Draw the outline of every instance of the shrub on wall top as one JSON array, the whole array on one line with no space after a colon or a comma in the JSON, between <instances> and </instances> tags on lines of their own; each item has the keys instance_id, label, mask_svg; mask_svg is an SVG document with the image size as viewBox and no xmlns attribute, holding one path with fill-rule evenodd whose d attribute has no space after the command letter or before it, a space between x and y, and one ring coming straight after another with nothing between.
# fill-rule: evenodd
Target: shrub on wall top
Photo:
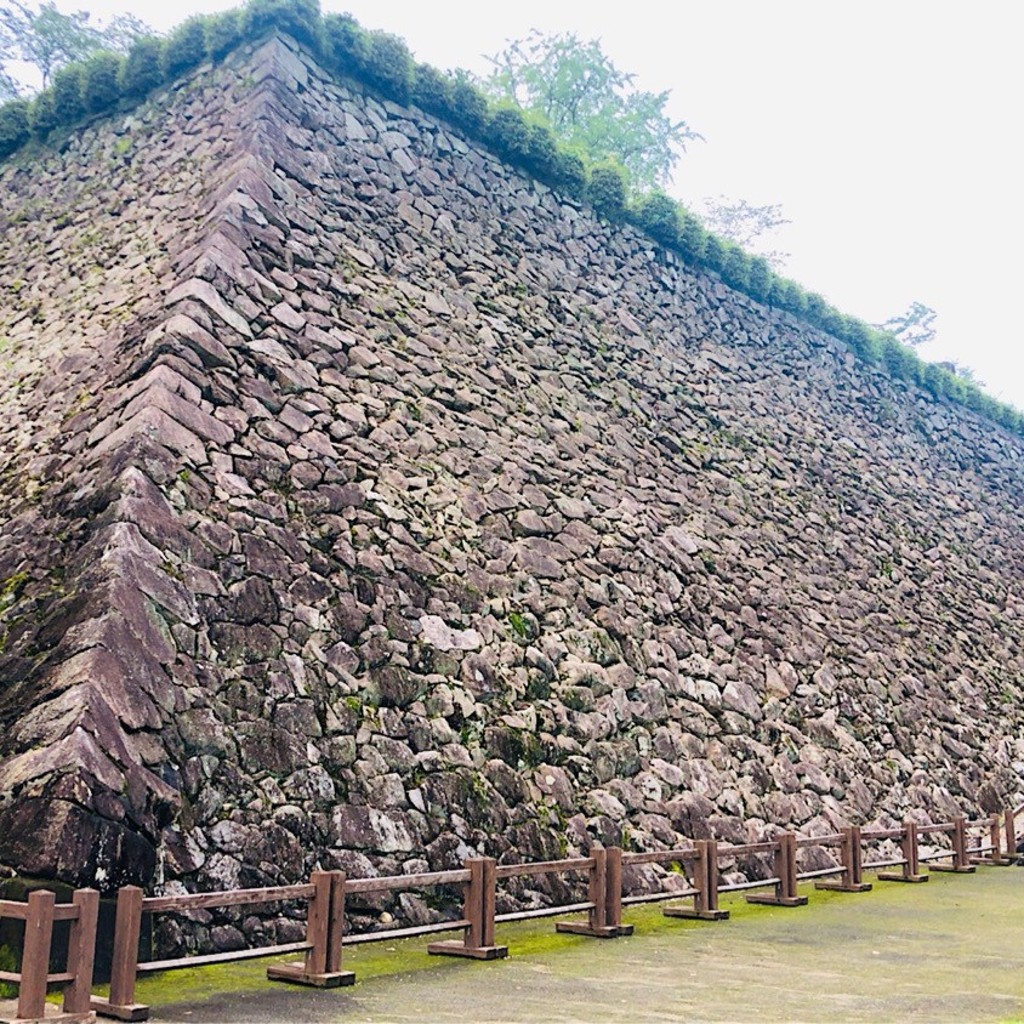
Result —
<instances>
[{"instance_id":1,"label":"shrub on wall top","mask_svg":"<svg viewBox=\"0 0 1024 1024\"><path fill-rule=\"evenodd\" d=\"M83 65L82 78L82 99L86 112L95 114L104 112L114 107L120 99L119 80L124 59L119 54L108 51L101 51L91 56Z\"/></svg>"},{"instance_id":2,"label":"shrub on wall top","mask_svg":"<svg viewBox=\"0 0 1024 1024\"><path fill-rule=\"evenodd\" d=\"M33 136L41 140L45 140L49 134L57 125L57 120L52 89L47 89L37 95L31 102L27 114L28 124Z\"/></svg>"},{"instance_id":3,"label":"shrub on wall top","mask_svg":"<svg viewBox=\"0 0 1024 1024\"><path fill-rule=\"evenodd\" d=\"M572 198L581 199L585 196L588 178L586 168L583 161L577 154L561 149L556 152L555 163L550 184Z\"/></svg>"},{"instance_id":4,"label":"shrub on wall top","mask_svg":"<svg viewBox=\"0 0 1024 1024\"><path fill-rule=\"evenodd\" d=\"M885 366L893 376L914 383L920 383L923 376L921 361L915 352L890 336L885 336L881 344L881 359Z\"/></svg>"},{"instance_id":5,"label":"shrub on wall top","mask_svg":"<svg viewBox=\"0 0 1024 1024\"><path fill-rule=\"evenodd\" d=\"M705 240L704 251L704 264L711 269L719 272L723 269L727 255L723 240L718 236L709 232Z\"/></svg>"},{"instance_id":6,"label":"shrub on wall top","mask_svg":"<svg viewBox=\"0 0 1024 1024\"><path fill-rule=\"evenodd\" d=\"M678 243L680 225L679 221L678 204L662 192L656 191L640 198L633 208L633 222L657 241L666 246L675 248Z\"/></svg>"},{"instance_id":7,"label":"shrub on wall top","mask_svg":"<svg viewBox=\"0 0 1024 1024\"><path fill-rule=\"evenodd\" d=\"M411 99L426 112L443 117L449 117L452 109L452 97L451 82L449 78L431 65L420 63L414 66L411 89Z\"/></svg>"},{"instance_id":8,"label":"shrub on wall top","mask_svg":"<svg viewBox=\"0 0 1024 1024\"><path fill-rule=\"evenodd\" d=\"M770 295L774 281L774 274L767 260L759 256L751 256L749 262L748 287L750 295L759 301L766 302Z\"/></svg>"},{"instance_id":9,"label":"shrub on wall top","mask_svg":"<svg viewBox=\"0 0 1024 1024\"><path fill-rule=\"evenodd\" d=\"M623 217L627 202L626 170L619 163L603 163L591 168L589 181L585 196L598 212L612 220L618 220Z\"/></svg>"},{"instance_id":10,"label":"shrub on wall top","mask_svg":"<svg viewBox=\"0 0 1024 1024\"><path fill-rule=\"evenodd\" d=\"M163 48L163 42L156 37L144 36L133 41L121 71L120 88L122 95L139 100L163 82L161 65Z\"/></svg>"},{"instance_id":11,"label":"shrub on wall top","mask_svg":"<svg viewBox=\"0 0 1024 1024\"><path fill-rule=\"evenodd\" d=\"M188 19L174 30L164 43L162 59L162 73L165 80L173 80L202 63L206 57L206 31L203 17L196 16Z\"/></svg>"},{"instance_id":12,"label":"shrub on wall top","mask_svg":"<svg viewBox=\"0 0 1024 1024\"><path fill-rule=\"evenodd\" d=\"M24 100L14 100L0 107L0 158L4 158L19 148L30 136L28 116L29 106L28 102Z\"/></svg>"},{"instance_id":13,"label":"shrub on wall top","mask_svg":"<svg viewBox=\"0 0 1024 1024\"><path fill-rule=\"evenodd\" d=\"M827 308L827 304L821 295L812 292L807 294L806 301L807 318L814 324L818 326L824 321Z\"/></svg>"},{"instance_id":14,"label":"shrub on wall top","mask_svg":"<svg viewBox=\"0 0 1024 1024\"><path fill-rule=\"evenodd\" d=\"M556 175L559 148L551 131L546 125L534 123L527 125L526 148L524 155L524 167L536 176L547 182L553 181Z\"/></svg>"},{"instance_id":15,"label":"shrub on wall top","mask_svg":"<svg viewBox=\"0 0 1024 1024\"><path fill-rule=\"evenodd\" d=\"M205 45L207 57L212 60L219 60L236 47L243 40L243 11L237 8L204 17Z\"/></svg>"},{"instance_id":16,"label":"shrub on wall top","mask_svg":"<svg viewBox=\"0 0 1024 1024\"><path fill-rule=\"evenodd\" d=\"M481 139L488 121L489 111L487 100L479 90L465 77L465 73L456 72L452 86L453 124L464 129L472 138Z\"/></svg>"},{"instance_id":17,"label":"shrub on wall top","mask_svg":"<svg viewBox=\"0 0 1024 1024\"><path fill-rule=\"evenodd\" d=\"M368 50L362 70L369 82L399 103L408 102L411 92L414 74L414 63L411 53L403 40L397 36L383 31L375 31L368 34Z\"/></svg>"},{"instance_id":18,"label":"shrub on wall top","mask_svg":"<svg viewBox=\"0 0 1024 1024\"><path fill-rule=\"evenodd\" d=\"M522 111L517 107L501 107L493 112L485 128L486 139L498 155L517 164L522 163L529 151L530 143L529 139L530 127L524 119Z\"/></svg>"},{"instance_id":19,"label":"shrub on wall top","mask_svg":"<svg viewBox=\"0 0 1024 1024\"><path fill-rule=\"evenodd\" d=\"M369 44L368 35L350 14L328 14L323 20L325 58L331 70L338 74L358 76L362 74L369 56Z\"/></svg>"},{"instance_id":20,"label":"shrub on wall top","mask_svg":"<svg viewBox=\"0 0 1024 1024\"><path fill-rule=\"evenodd\" d=\"M320 10L319 0L249 0L243 14L243 33L250 38L257 38L274 29L284 32L312 48L315 54L320 55L324 49L323 25Z\"/></svg>"},{"instance_id":21,"label":"shrub on wall top","mask_svg":"<svg viewBox=\"0 0 1024 1024\"><path fill-rule=\"evenodd\" d=\"M698 218L685 211L681 211L681 226L679 234L679 246L684 256L693 263L700 263L704 261L706 248L709 235Z\"/></svg>"},{"instance_id":22,"label":"shrub on wall top","mask_svg":"<svg viewBox=\"0 0 1024 1024\"><path fill-rule=\"evenodd\" d=\"M880 341L875 331L862 321L851 317L846 317L844 325L844 341L861 357L871 362L877 361L881 354Z\"/></svg>"},{"instance_id":23,"label":"shrub on wall top","mask_svg":"<svg viewBox=\"0 0 1024 1024\"><path fill-rule=\"evenodd\" d=\"M55 71L52 87L55 117L58 124L69 126L77 122L86 113L82 97L82 65L70 65Z\"/></svg>"},{"instance_id":24,"label":"shrub on wall top","mask_svg":"<svg viewBox=\"0 0 1024 1024\"><path fill-rule=\"evenodd\" d=\"M774 281L769 301L773 304L800 318L806 319L807 313L807 294L797 283L792 280L776 277Z\"/></svg>"},{"instance_id":25,"label":"shrub on wall top","mask_svg":"<svg viewBox=\"0 0 1024 1024\"><path fill-rule=\"evenodd\" d=\"M749 255L734 243L728 242L725 247L726 251L725 261L721 272L724 280L733 287L742 291L748 291L750 282L751 262Z\"/></svg>"}]
</instances>

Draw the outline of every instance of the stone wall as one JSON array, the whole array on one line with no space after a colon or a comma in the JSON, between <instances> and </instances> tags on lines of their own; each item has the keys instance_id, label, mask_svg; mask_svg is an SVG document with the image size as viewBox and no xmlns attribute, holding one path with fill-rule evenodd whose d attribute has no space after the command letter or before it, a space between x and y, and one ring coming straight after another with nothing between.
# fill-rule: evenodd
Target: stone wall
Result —
<instances>
[{"instance_id":1,"label":"stone wall","mask_svg":"<svg viewBox=\"0 0 1024 1024\"><path fill-rule=\"evenodd\" d=\"M517 860L585 848L595 839L643 849L707 835L745 842L784 824L806 830L996 807L1020 790L1022 440L855 361L835 340L758 304L512 171L429 118L329 80L287 41L275 40L160 95L125 122L95 126L41 166L0 172L5 251L0 331L23 385L5 384L3 442L13 453L2 478L0 599L0 863L66 880L227 887L295 880L315 862L358 874L450 867L472 850ZM429 916L427 905L405 897L398 910L413 921Z\"/></svg>"}]
</instances>

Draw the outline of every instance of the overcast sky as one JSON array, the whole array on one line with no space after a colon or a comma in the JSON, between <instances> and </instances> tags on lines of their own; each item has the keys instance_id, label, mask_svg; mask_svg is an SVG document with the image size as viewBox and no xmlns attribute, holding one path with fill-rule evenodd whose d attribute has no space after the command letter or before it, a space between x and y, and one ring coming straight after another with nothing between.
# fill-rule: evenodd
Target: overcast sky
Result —
<instances>
[{"instance_id":1,"label":"overcast sky","mask_svg":"<svg viewBox=\"0 0 1024 1024\"><path fill-rule=\"evenodd\" d=\"M938 338L921 353L928 360L952 360L972 368L990 392L1024 410L1024 361L1021 317L1016 308L1022 267L1018 247L1024 235L1023 164L1019 134L1024 90L1017 5L1009 2L942 3L935 0L710 0L678 3L528 0L496 4L451 0L323 0L324 10L349 10L366 28L382 28L404 37L418 58L441 68L463 67L482 74L488 67L485 57L534 28L600 39L606 53L645 90L671 90L669 114L686 122L707 141L691 143L677 168L673 192L687 203L722 194L758 205L780 203L791 224L779 230L771 246L792 253L785 272L844 311L877 323L919 301L938 310ZM127 9L161 31L194 12L221 10L236 4L211 0L159 6L135 0L78 0L60 7L86 8L100 18Z\"/></svg>"}]
</instances>

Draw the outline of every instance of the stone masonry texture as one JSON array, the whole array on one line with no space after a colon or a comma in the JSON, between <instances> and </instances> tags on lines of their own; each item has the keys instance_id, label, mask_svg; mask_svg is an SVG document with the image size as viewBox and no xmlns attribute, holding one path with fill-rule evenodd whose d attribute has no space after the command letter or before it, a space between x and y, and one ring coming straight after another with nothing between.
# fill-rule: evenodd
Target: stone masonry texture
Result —
<instances>
[{"instance_id":1,"label":"stone masonry texture","mask_svg":"<svg viewBox=\"0 0 1024 1024\"><path fill-rule=\"evenodd\" d=\"M0 169L0 855L8 871L110 888L129 882L175 890L291 883L319 864L356 875L451 868L472 852L518 861L584 850L595 840L644 850L695 838L754 841L783 826L827 833L839 825L992 811L1018 796L1021 761L1024 441L854 359L836 340L746 297L510 169L439 122L327 77L289 39L275 38L164 90L132 114L93 124L47 155ZM524 905L559 897L558 883L526 880L506 897ZM435 912L425 900L405 895L386 906L415 924ZM387 901L354 907L372 918ZM220 925L225 949L239 933Z\"/></svg>"}]
</instances>

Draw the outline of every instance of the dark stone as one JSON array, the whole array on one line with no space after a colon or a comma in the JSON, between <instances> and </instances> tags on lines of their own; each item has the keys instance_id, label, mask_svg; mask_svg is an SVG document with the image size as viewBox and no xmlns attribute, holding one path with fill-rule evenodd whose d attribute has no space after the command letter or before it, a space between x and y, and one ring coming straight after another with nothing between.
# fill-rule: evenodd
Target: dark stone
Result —
<instances>
[{"instance_id":1,"label":"dark stone","mask_svg":"<svg viewBox=\"0 0 1024 1024\"><path fill-rule=\"evenodd\" d=\"M58 878L77 886L92 886L107 894L124 885L148 886L152 881L156 863L154 843L125 826L86 811L72 804L43 796L38 798L23 798L12 805L0 808L0 862L22 865L23 873L44 878Z\"/></svg>"},{"instance_id":2,"label":"dark stone","mask_svg":"<svg viewBox=\"0 0 1024 1024\"><path fill-rule=\"evenodd\" d=\"M404 708L425 693L427 688L422 678L402 667L389 665L371 671L371 678L379 696L380 706Z\"/></svg>"},{"instance_id":3,"label":"dark stone","mask_svg":"<svg viewBox=\"0 0 1024 1024\"><path fill-rule=\"evenodd\" d=\"M269 623L277 621L278 605L273 589L268 581L262 577L252 576L228 589L228 594L224 603L225 617L239 624L248 625L259 623Z\"/></svg>"}]
</instances>

